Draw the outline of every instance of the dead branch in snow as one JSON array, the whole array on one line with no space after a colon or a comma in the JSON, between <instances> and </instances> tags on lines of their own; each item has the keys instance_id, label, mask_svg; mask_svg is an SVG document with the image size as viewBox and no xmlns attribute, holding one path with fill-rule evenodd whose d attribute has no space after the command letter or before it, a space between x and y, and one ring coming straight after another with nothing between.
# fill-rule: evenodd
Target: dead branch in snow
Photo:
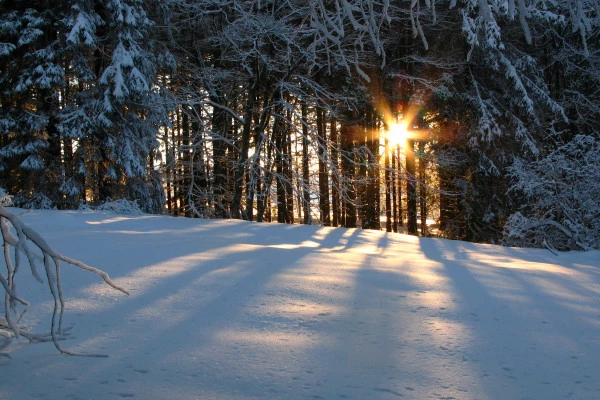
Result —
<instances>
[{"instance_id":1,"label":"dead branch in snow","mask_svg":"<svg viewBox=\"0 0 600 400\"><path fill-rule=\"evenodd\" d=\"M31 341L45 341L52 340L55 346L62 354L101 357L106 357L100 354L80 354L63 349L58 342L64 336L66 331L62 326L62 320L64 308L64 301L60 276L60 265L61 261L98 275L110 286L128 295L128 291L114 283L106 272L60 254L50 247L43 237L21 221L19 217L4 207L0 206L0 231L2 235L6 268L6 276L0 271L0 282L5 290L4 307L4 318L0 318L0 350L4 349L10 342L14 338L24 337ZM33 243L42 253L43 264L49 288L54 300L54 306L50 332L46 334L33 334L24 330L19 323L24 311L19 314L18 303L25 307L30 304L17 294L15 277L21 265L22 255L26 258L32 274L36 280L43 282L37 271L36 257L29 247L29 242ZM0 352L0 356L8 356L8 354ZM14 250L14 254L11 254L11 246Z\"/></svg>"}]
</instances>

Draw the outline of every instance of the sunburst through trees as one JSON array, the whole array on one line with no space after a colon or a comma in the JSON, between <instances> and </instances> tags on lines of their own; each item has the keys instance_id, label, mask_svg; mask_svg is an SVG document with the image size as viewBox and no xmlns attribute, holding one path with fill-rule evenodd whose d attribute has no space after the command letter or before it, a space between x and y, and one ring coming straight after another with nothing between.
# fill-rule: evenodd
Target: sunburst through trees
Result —
<instances>
[{"instance_id":1,"label":"sunburst through trees","mask_svg":"<svg viewBox=\"0 0 600 400\"><path fill-rule=\"evenodd\" d=\"M565 240L540 225L568 233L577 225L589 233L589 205L573 195L563 207L569 214L539 212L546 208L544 195L531 190L538 166L555 157L559 149L573 149L572 140L597 141L600 113L597 87L600 83L597 43L600 21L594 2L558 0L548 9L541 3L466 0L451 6L418 1L403 3L349 0L319 1L112 0L104 3L68 0L47 6L36 1L0 1L0 186L12 193L19 206L70 208L122 198L138 201L145 211L208 218L229 218L379 229L498 243L510 231L536 236L521 243L541 243L543 234L562 242L560 248L575 248L586 241ZM583 156L567 153L562 159L567 165ZM572 178L557 176L562 185ZM582 193L580 197L592 198L594 193Z\"/></svg>"}]
</instances>

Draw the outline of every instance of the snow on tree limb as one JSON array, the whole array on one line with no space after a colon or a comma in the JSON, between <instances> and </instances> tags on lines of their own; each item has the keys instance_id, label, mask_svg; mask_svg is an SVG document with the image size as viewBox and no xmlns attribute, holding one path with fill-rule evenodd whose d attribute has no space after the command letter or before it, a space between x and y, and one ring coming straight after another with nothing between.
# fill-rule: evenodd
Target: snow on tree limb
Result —
<instances>
[{"instance_id":1,"label":"snow on tree limb","mask_svg":"<svg viewBox=\"0 0 600 400\"><path fill-rule=\"evenodd\" d=\"M597 200L600 194L600 189L597 183L600 170L600 148L598 133L587 135L578 135L546 156L533 163L526 163L517 160L509 170L509 175L514 181L511 191L523 195L527 200L522 210L513 214L509 217L505 227L505 243L509 245L523 245L533 247L542 247L546 243L560 250L588 250L600 248L600 208Z\"/></svg>"},{"instance_id":2,"label":"snow on tree limb","mask_svg":"<svg viewBox=\"0 0 600 400\"><path fill-rule=\"evenodd\" d=\"M64 300L60 276L60 262L62 261L84 270L97 274L103 279L106 284L123 293L129 295L128 291L113 282L107 273L99 269L89 266L82 262L63 255L51 248L42 236L21 221L19 217L4 207L0 205L0 224L4 247L4 258L7 269L7 277L0 273L0 282L5 290L5 308L4 323L0 323L0 333L8 331L9 335L4 342L0 342L0 347L4 347L6 342L13 336L17 338L23 336L32 341L39 341L42 336L50 336L55 346L62 354L101 357L106 356L101 354L78 354L62 348L58 342L65 331L62 327L62 317L64 309ZM26 306L30 304L19 296L16 292L15 277L20 265L20 252L24 253L28 260L32 274L37 280L42 281L36 271L36 264L34 256L26 244L29 240L43 253L43 262L49 288L54 300L54 306L50 334L40 336L27 333L19 326L19 317L16 302ZM11 256L10 247L14 247L14 264ZM12 234L8 221L17 235ZM0 355L7 355L1 352Z\"/></svg>"}]
</instances>

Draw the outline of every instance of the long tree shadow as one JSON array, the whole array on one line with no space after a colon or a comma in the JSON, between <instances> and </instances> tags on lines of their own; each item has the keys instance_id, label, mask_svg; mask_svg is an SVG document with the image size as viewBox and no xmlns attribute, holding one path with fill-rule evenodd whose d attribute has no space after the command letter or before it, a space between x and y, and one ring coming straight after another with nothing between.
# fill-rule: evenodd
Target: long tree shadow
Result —
<instances>
[{"instance_id":1,"label":"long tree shadow","mask_svg":"<svg viewBox=\"0 0 600 400\"><path fill-rule=\"evenodd\" d=\"M597 285L597 272L584 278L581 273L559 265L562 259L539 253L534 257L530 257L537 252L529 250L527 259L519 258L523 251L491 246L486 247L463 243L458 244L437 240L421 239L421 247L427 258L435 260L444 266L442 274L446 276L457 303L457 312L450 317L470 332L456 346L466 361L474 364L486 398L494 399L511 398L557 398L562 397L595 398L600 390L597 380L597 363L593 355L600 351L600 344L596 338L600 332L596 319L600 312L600 300Z\"/></svg>"}]
</instances>

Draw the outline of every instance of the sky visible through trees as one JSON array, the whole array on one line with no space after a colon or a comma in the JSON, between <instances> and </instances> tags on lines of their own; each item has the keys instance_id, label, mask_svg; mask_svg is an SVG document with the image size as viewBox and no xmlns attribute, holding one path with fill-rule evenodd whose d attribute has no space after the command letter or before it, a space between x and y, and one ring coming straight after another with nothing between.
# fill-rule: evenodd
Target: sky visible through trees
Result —
<instances>
[{"instance_id":1,"label":"sky visible through trees","mask_svg":"<svg viewBox=\"0 0 600 400\"><path fill-rule=\"evenodd\" d=\"M597 0L530 1L526 0L376 1L342 0L127 0L7 1L0 1L0 185L20 207L72 209L119 199L135 202L144 212L207 218L225 218L366 228L562 250L600 248L600 185L598 28L600 5ZM391 135L398 123L413 134L399 141Z\"/></svg>"}]
</instances>

